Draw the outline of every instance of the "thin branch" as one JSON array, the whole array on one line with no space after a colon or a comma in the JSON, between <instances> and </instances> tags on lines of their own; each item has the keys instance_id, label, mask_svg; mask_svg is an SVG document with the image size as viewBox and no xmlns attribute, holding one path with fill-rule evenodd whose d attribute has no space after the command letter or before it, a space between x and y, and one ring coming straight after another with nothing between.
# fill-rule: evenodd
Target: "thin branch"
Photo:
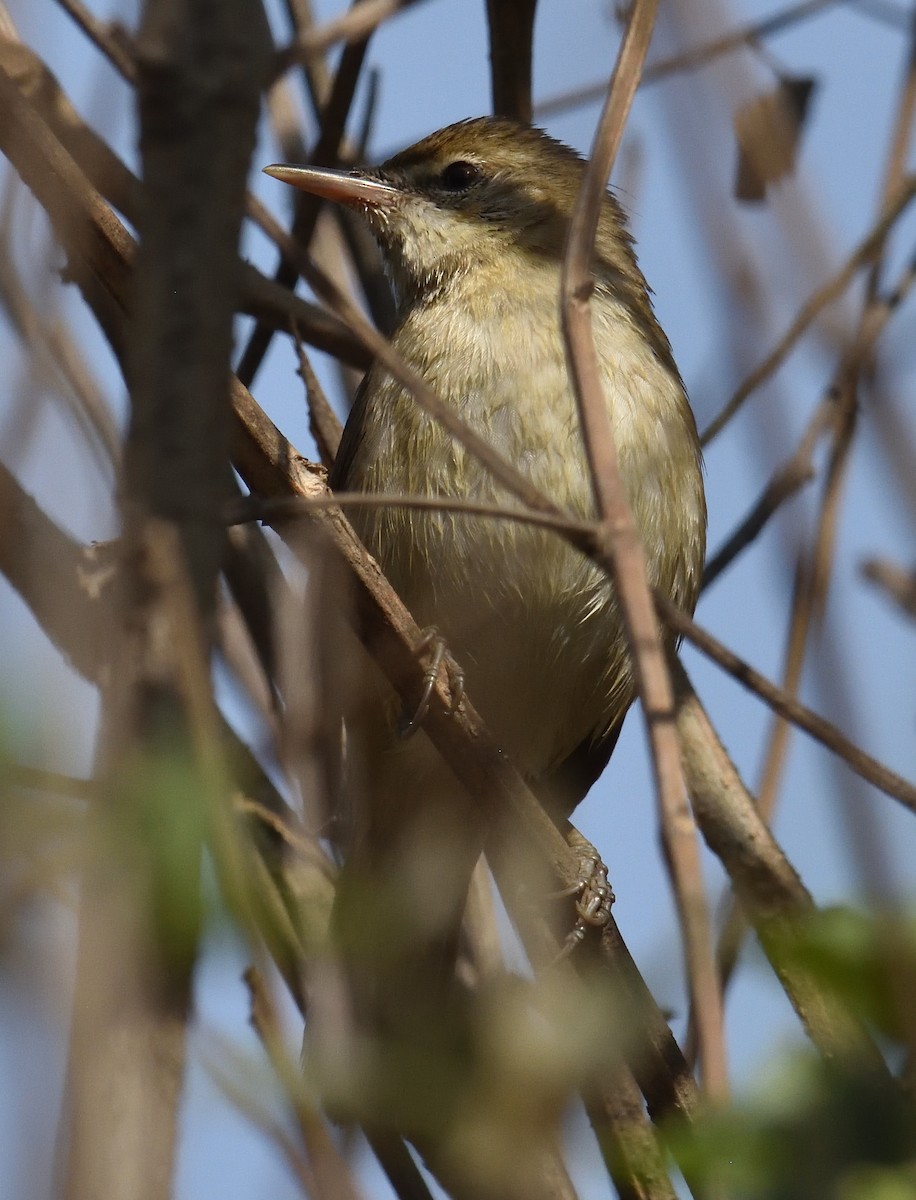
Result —
<instances>
[{"instance_id":1,"label":"thin branch","mask_svg":"<svg viewBox=\"0 0 916 1200\"><path fill-rule=\"evenodd\" d=\"M544 513L467 500L461 497L436 497L399 494L350 492L336 492L307 499L300 497L268 497L246 496L225 505L225 518L228 525L257 520L272 524L291 519L304 518L320 508L399 508L423 511L437 511L518 523L524 525L553 530L564 535L574 544L584 549L595 542L599 529L596 523Z\"/></svg>"},{"instance_id":2,"label":"thin branch","mask_svg":"<svg viewBox=\"0 0 916 1200\"><path fill-rule=\"evenodd\" d=\"M368 47L368 36L358 41L346 45L338 63L326 100L322 103L319 115L319 135L308 160L314 165L334 167L339 160L345 128ZM236 373L243 384L251 386L272 339L272 330L262 327L255 327L239 359ZM322 204L319 197L300 193L295 198L292 239L306 249L313 238ZM291 287L295 280L295 270L287 256L279 262L275 274L278 283ZM357 0L350 12L356 12L364 7L364 0Z\"/></svg>"},{"instance_id":3,"label":"thin branch","mask_svg":"<svg viewBox=\"0 0 916 1200\"><path fill-rule=\"evenodd\" d=\"M821 436L831 427L833 416L833 404L829 397L818 405L792 456L776 470L748 514L717 552L709 558L704 570L702 587L705 591L718 577L756 538L779 508L815 477L813 455Z\"/></svg>"},{"instance_id":4,"label":"thin branch","mask_svg":"<svg viewBox=\"0 0 916 1200\"><path fill-rule=\"evenodd\" d=\"M299 63L320 55L338 42L352 43L368 37L378 26L414 4L418 0L363 0L345 13L306 33L278 52L274 71L279 74Z\"/></svg>"},{"instance_id":5,"label":"thin branch","mask_svg":"<svg viewBox=\"0 0 916 1200\"><path fill-rule=\"evenodd\" d=\"M276 1145L306 1200L312 1200L316 1190L314 1175L304 1152L294 1135L268 1109L265 1098L255 1095L253 1087L244 1085L253 1073L249 1059L243 1059L233 1043L227 1038L207 1030L202 1051L203 1066L217 1090L254 1128L262 1133L268 1142Z\"/></svg>"},{"instance_id":6,"label":"thin branch","mask_svg":"<svg viewBox=\"0 0 916 1200\"><path fill-rule=\"evenodd\" d=\"M0 538L0 571L15 588L54 645L77 672L93 683L99 683L108 661L116 576L116 559L108 546L84 546L67 535L52 521L6 468L0 464L0 510L4 515Z\"/></svg>"},{"instance_id":7,"label":"thin branch","mask_svg":"<svg viewBox=\"0 0 916 1200\"><path fill-rule=\"evenodd\" d=\"M680 636L687 640L750 691L757 695L778 715L791 722L845 761L855 773L911 811L916 813L916 786L861 750L828 721L814 713L745 662L660 594L655 593L655 603L662 618Z\"/></svg>"},{"instance_id":8,"label":"thin branch","mask_svg":"<svg viewBox=\"0 0 916 1200\"><path fill-rule=\"evenodd\" d=\"M766 18L743 26L709 42L646 65L639 86L646 87L673 74L702 66L725 54L757 43L811 17L818 15L823 9L834 6L840 0L802 0ZM606 83L597 83L569 91L546 100L536 105L536 114L539 119L548 117L575 107L600 101L606 94Z\"/></svg>"},{"instance_id":9,"label":"thin branch","mask_svg":"<svg viewBox=\"0 0 916 1200\"><path fill-rule=\"evenodd\" d=\"M561 282L561 309L569 353L570 376L574 386L587 456L601 520L605 553L617 593L650 740L660 814L660 823L685 943L690 994L702 1021L701 1052L704 1085L711 1097L722 1098L727 1092L722 1014L708 911L703 889L698 846L688 808L673 717L673 695L648 584L644 553L621 479L610 416L605 403L589 305L592 283L590 265L602 198L638 82L655 17L655 0L637 1L633 7L591 156L571 223Z\"/></svg>"},{"instance_id":10,"label":"thin branch","mask_svg":"<svg viewBox=\"0 0 916 1200\"><path fill-rule=\"evenodd\" d=\"M325 103L330 91L331 76L326 56L312 55L303 60L303 78L314 109L318 113ZM298 41L304 34L312 32L316 25L312 0L283 0L289 23L293 31L293 42Z\"/></svg>"},{"instance_id":11,"label":"thin branch","mask_svg":"<svg viewBox=\"0 0 916 1200\"><path fill-rule=\"evenodd\" d=\"M300 1064L291 1057L286 1049L274 1003L260 971L250 966L244 976L250 995L251 1023L260 1040L292 1111L311 1169L314 1200L358 1200L363 1193L358 1188L350 1170L331 1139L323 1119L308 1099Z\"/></svg>"},{"instance_id":12,"label":"thin branch","mask_svg":"<svg viewBox=\"0 0 916 1200\"><path fill-rule=\"evenodd\" d=\"M98 800L100 792L99 784L95 780L77 778L57 772L12 762L5 760L0 767L0 778L4 782L20 788L52 793L82 801L93 802Z\"/></svg>"},{"instance_id":13,"label":"thin branch","mask_svg":"<svg viewBox=\"0 0 916 1200\"><path fill-rule=\"evenodd\" d=\"M334 412L305 352L297 329L294 324L293 335L299 366L299 372L305 385L308 404L310 431L318 449L320 458L324 466L329 470L336 457L342 435L341 423Z\"/></svg>"},{"instance_id":14,"label":"thin branch","mask_svg":"<svg viewBox=\"0 0 916 1200\"><path fill-rule=\"evenodd\" d=\"M882 558L872 558L863 562L860 569L863 577L883 590L886 596L898 606L907 616L916 617L916 570L907 570L892 561Z\"/></svg>"},{"instance_id":15,"label":"thin branch","mask_svg":"<svg viewBox=\"0 0 916 1200\"><path fill-rule=\"evenodd\" d=\"M102 21L89 11L80 0L57 0L58 4L74 21L92 43L109 61L128 83L135 84L137 80L137 70L135 60L124 44L126 39L115 36L111 24Z\"/></svg>"},{"instance_id":16,"label":"thin branch","mask_svg":"<svg viewBox=\"0 0 916 1200\"><path fill-rule=\"evenodd\" d=\"M52 366L61 386L61 392L101 469L108 472L118 463L120 456L120 441L113 416L75 341L59 323L50 320L35 309L15 269L12 255L8 252L9 236L8 232L4 240L6 250L0 262L0 300L16 332L25 345L30 346L37 361L44 359Z\"/></svg>"},{"instance_id":17,"label":"thin branch","mask_svg":"<svg viewBox=\"0 0 916 1200\"><path fill-rule=\"evenodd\" d=\"M821 311L841 295L862 267L869 264L882 246L890 230L916 194L916 177L910 177L900 188L894 199L867 236L857 246L837 273L809 297L773 349L759 365L750 372L721 411L702 434L701 440L704 447L723 429L751 394L774 373Z\"/></svg>"}]
</instances>

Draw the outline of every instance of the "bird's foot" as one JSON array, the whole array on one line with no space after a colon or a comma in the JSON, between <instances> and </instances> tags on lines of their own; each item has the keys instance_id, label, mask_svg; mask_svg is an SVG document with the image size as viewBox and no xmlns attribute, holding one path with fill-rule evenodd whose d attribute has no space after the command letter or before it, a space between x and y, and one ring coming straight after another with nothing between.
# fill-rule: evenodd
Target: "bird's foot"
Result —
<instances>
[{"instance_id":1,"label":"bird's foot","mask_svg":"<svg viewBox=\"0 0 916 1200\"><path fill-rule=\"evenodd\" d=\"M423 631L422 638L414 652L419 656L429 652L429 663L423 675L423 689L419 700L412 714L402 713L398 726L398 734L403 740L411 737L419 728L428 713L431 699L441 668L445 665L451 695L450 714L456 713L464 694L464 673L446 657L447 643L440 633L433 626Z\"/></svg>"},{"instance_id":2,"label":"bird's foot","mask_svg":"<svg viewBox=\"0 0 916 1200\"><path fill-rule=\"evenodd\" d=\"M590 928L602 928L609 923L615 896L608 880L608 870L595 848L576 829L571 829L567 837L568 842L578 858L579 863L576 882L554 895L558 898L568 896L575 896L576 921L572 929L565 939L556 961L564 960L581 944Z\"/></svg>"}]
</instances>

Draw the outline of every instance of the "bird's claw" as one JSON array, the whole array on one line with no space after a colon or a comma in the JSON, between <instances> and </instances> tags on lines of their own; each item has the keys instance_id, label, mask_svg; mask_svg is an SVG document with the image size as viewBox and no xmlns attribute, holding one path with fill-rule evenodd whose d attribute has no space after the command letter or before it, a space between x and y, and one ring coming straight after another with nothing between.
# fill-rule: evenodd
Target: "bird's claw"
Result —
<instances>
[{"instance_id":1,"label":"bird's claw","mask_svg":"<svg viewBox=\"0 0 916 1200\"><path fill-rule=\"evenodd\" d=\"M559 897L574 896L577 919L555 961L560 961L568 957L581 944L590 928L602 928L608 924L615 897L608 880L608 870L594 848L590 847L580 857L577 879L571 886L555 894Z\"/></svg>"},{"instance_id":2,"label":"bird's claw","mask_svg":"<svg viewBox=\"0 0 916 1200\"><path fill-rule=\"evenodd\" d=\"M445 663L451 693L450 716L458 710L464 695L464 674L446 659L447 643L435 628L430 628L423 631L422 639L415 651L418 656L430 650L430 661L423 675L423 689L416 707L410 716L403 712L398 728L398 734L403 740L411 737L419 728L428 713L431 699L443 663Z\"/></svg>"}]
</instances>

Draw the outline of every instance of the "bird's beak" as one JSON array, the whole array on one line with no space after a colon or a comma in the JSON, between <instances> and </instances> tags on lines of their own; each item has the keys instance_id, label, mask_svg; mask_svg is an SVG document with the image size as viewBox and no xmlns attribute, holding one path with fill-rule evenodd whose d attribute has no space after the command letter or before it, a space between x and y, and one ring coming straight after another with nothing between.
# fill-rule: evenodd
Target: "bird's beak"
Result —
<instances>
[{"instance_id":1,"label":"bird's beak","mask_svg":"<svg viewBox=\"0 0 916 1200\"><path fill-rule=\"evenodd\" d=\"M336 202L353 205L364 204L377 208L393 207L402 197L401 191L397 188L370 177L339 170L281 164L264 167L264 173L307 192Z\"/></svg>"}]
</instances>

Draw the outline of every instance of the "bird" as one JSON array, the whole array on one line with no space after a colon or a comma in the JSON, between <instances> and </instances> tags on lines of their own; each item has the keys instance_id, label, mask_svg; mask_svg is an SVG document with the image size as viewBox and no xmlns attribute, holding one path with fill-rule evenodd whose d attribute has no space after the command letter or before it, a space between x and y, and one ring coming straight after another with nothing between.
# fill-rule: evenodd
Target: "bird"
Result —
<instances>
[{"instance_id":1,"label":"bird","mask_svg":"<svg viewBox=\"0 0 916 1200\"><path fill-rule=\"evenodd\" d=\"M447 126L372 168L337 170L282 164L264 168L274 178L359 211L376 240L397 301L393 347L464 420L561 510L583 521L596 518L595 501L569 376L560 312L560 279L564 248L586 163L580 154L538 128L501 117L478 117ZM457 511L369 505L352 510L352 524L420 626L437 630L464 671L464 687L496 741L558 822L567 819L606 765L637 689L614 585L603 571L553 530ZM603 195L591 264L593 333L626 495L644 548L649 584L690 614L697 602L705 554L706 512L700 444L688 397L639 265L623 208L609 189ZM397 920L419 910L431 942L456 919L479 843L463 817L451 817L457 786L423 736L399 743L391 716L369 722L361 789L376 794L364 823L377 847L377 887L396 877L402 884ZM380 363L374 364L357 393L330 476L332 490L468 501L510 508L518 503L476 458L436 422ZM451 869L435 856L434 882L424 893L418 861L427 861L437 838L452 848Z\"/></svg>"}]
</instances>

